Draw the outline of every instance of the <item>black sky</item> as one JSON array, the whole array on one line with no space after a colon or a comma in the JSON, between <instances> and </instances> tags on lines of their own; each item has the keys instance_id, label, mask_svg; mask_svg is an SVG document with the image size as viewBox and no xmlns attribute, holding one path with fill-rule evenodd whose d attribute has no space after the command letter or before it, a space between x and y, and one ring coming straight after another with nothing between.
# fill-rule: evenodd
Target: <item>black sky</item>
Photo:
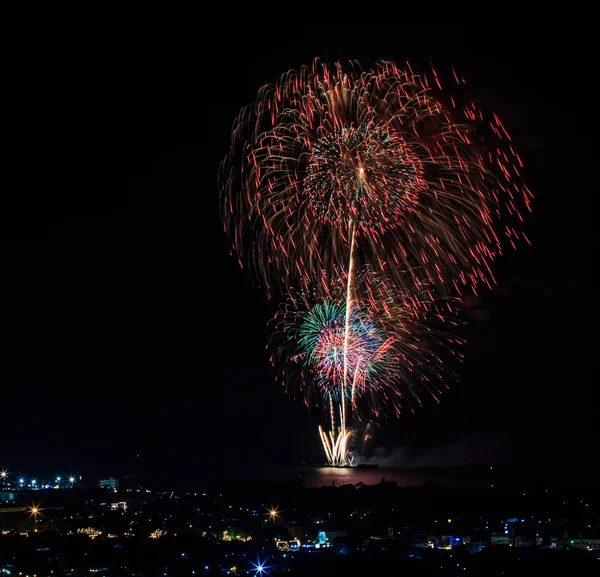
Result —
<instances>
[{"instance_id":1,"label":"black sky","mask_svg":"<svg viewBox=\"0 0 600 577\"><path fill-rule=\"evenodd\" d=\"M597 448L597 389L595 385L597 320L592 218L593 176L583 160L585 111L576 109L570 83L584 67L582 53L558 45L553 34L518 30L450 40L417 42L375 33L356 35L303 34L223 28L220 40L208 39L206 24L196 33L157 29L123 38L104 34L53 37L14 64L15 80L8 88L14 107L5 111L11 126L2 215L0 329L0 375L2 406L0 421L0 464L26 469L34 467L109 468L134 461L138 452L146 462L207 465L240 459L246 462L298 462L321 458L315 427L319 416L290 401L275 382L265 349L271 305L229 255L219 216L217 170L228 145L230 127L237 110L253 99L257 89L287 69L310 63L315 56L369 63L381 58L459 70L470 82L470 92L499 112L526 164L525 179L536 198L533 213L524 227L534 246L523 245L496 263L498 290L483 291L479 309L463 331L468 341L458 383L439 405L429 401L419 413L386 425L380 441L390 447L407 447L416 454L447 446L449 456L460 461L471 458L556 461L577 467Z\"/></svg>"}]
</instances>

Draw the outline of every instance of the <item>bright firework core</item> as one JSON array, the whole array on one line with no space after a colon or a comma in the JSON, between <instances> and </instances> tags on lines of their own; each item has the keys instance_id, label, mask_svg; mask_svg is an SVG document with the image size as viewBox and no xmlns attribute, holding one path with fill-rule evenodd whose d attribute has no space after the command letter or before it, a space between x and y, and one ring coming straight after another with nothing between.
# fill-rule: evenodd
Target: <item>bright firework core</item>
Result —
<instances>
[{"instance_id":1,"label":"bright firework core","mask_svg":"<svg viewBox=\"0 0 600 577\"><path fill-rule=\"evenodd\" d=\"M314 306L307 314L301 327L299 345L306 351L308 362L317 369L317 382L324 393L339 400L344 379L344 365L346 357L348 375L347 380L355 386L346 389L345 396L349 399L364 392L370 376L376 375L391 359L391 355L387 355L390 342L382 328L365 314L355 308L351 310L347 343L345 337L345 324L346 308L345 303L326 303Z\"/></svg>"},{"instance_id":2,"label":"bright firework core","mask_svg":"<svg viewBox=\"0 0 600 577\"><path fill-rule=\"evenodd\" d=\"M418 193L422 185L423 168L418 158L412 154L401 136L386 128L366 123L359 128L344 126L331 134L324 133L312 150L303 189L310 199L310 205L316 217L325 224L334 225L346 224L351 217L356 221L358 230L387 230L401 225L412 205L418 202Z\"/></svg>"}]
</instances>

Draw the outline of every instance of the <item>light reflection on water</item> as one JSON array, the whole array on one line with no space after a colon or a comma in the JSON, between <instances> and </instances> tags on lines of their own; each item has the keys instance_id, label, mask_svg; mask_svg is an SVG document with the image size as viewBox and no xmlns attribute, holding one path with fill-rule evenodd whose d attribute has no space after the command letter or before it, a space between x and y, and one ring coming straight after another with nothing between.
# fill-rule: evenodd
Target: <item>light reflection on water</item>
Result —
<instances>
[{"instance_id":1,"label":"light reflection on water","mask_svg":"<svg viewBox=\"0 0 600 577\"><path fill-rule=\"evenodd\" d=\"M399 487L420 486L427 482L433 482L443 486L484 486L490 482L489 474L480 467L475 468L466 466L453 468L442 467L429 469L380 467L373 469L366 469L354 467L344 468L321 466L255 467L232 467L211 469L202 476L205 481L218 482L223 481L245 483L299 483L308 488L334 485L338 487L347 484L360 484L371 485L378 484L383 480L397 483Z\"/></svg>"},{"instance_id":2,"label":"light reflection on water","mask_svg":"<svg viewBox=\"0 0 600 577\"><path fill-rule=\"evenodd\" d=\"M407 468L403 469L397 468L382 468L371 469L324 467L299 467L294 471L306 487L319 487L325 485L342 485L363 483L367 485L379 484L382 480L395 482L400 486L420 486L429 481L442 485L482 486L486 484L486 480L482 478L481 471L474 471L470 468L444 469L446 468L424 470Z\"/></svg>"}]
</instances>

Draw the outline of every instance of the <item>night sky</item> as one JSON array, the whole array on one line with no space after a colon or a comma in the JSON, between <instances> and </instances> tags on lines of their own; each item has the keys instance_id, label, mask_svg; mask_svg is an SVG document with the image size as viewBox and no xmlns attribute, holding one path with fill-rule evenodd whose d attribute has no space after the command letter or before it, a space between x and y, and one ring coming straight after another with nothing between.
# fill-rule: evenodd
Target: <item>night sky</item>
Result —
<instances>
[{"instance_id":1,"label":"night sky","mask_svg":"<svg viewBox=\"0 0 600 577\"><path fill-rule=\"evenodd\" d=\"M238 110L253 99L258 88L288 69L310 63L314 57L361 60L365 66L380 58L449 70L452 66L470 81L468 91L499 113L525 163L524 179L537 199L524 228L534 246L523 244L496 262L497 290L487 290L467 313L465 362L457 368L461 381L437 403L429 399L418 413L386 424L379 440L405 463L454 464L469 461L556 464L579 471L598 449L596 369L597 319L592 214L596 178L585 161L585 111L578 107L572 86L584 62L555 45L551 36L534 38L518 30L482 40L463 36L444 45L410 42L374 33L351 37L287 33L277 28L268 39L255 31L225 31L219 47L203 35L151 32L123 41L112 36L57 38L27 58L27 67L16 66L7 167L10 175L2 194L0 336L0 464L11 468L119 471L133 462L202 468L232 461L248 464L323 461L316 430L320 415L289 399L274 379L267 352L267 321L275 309L229 253L219 214L218 164L227 151L231 124Z\"/></svg>"}]
</instances>

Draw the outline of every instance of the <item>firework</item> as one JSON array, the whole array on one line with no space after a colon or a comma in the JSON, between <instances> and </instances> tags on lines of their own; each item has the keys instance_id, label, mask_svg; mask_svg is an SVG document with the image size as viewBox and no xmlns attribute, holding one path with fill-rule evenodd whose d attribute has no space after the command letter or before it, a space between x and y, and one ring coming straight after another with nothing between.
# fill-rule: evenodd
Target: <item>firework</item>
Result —
<instances>
[{"instance_id":1,"label":"firework","mask_svg":"<svg viewBox=\"0 0 600 577\"><path fill-rule=\"evenodd\" d=\"M440 293L452 296L476 289L479 282L493 283L490 264L503 248L502 238L512 244L523 235L508 217L520 222L522 213L530 208L531 193L519 184L521 163L499 118L476 109L470 100L459 107L457 99L440 91L436 73L419 76L386 61L364 71L356 64L331 66L317 61L310 67L284 74L275 85L261 88L255 103L244 109L234 124L231 149L222 166L222 205L224 221L235 251L241 256L249 252L249 261L269 293L275 284L287 287L311 287L322 278L329 282L353 260L358 268L366 266L397 288L409 291L422 286L435 286Z\"/></svg>"},{"instance_id":2,"label":"firework","mask_svg":"<svg viewBox=\"0 0 600 577\"><path fill-rule=\"evenodd\" d=\"M494 284L490 264L502 251L504 237L513 245L522 235L514 225L530 207L531 195L519 182L521 163L499 118L477 110L471 100L463 103L443 93L436 74L417 75L384 61L365 71L357 64L329 66L317 60L311 66L282 75L275 85L263 86L253 104L243 109L233 126L231 149L221 167L222 216L234 250L242 263L245 257L270 296L276 286L291 296L279 318L279 334L285 334L284 344L274 356L286 366L298 365L287 374L299 383L305 400L329 405L331 431L319 430L329 463L346 464L353 419L359 418L365 407L376 416L384 406L398 412L408 399L419 399L417 381L435 395L433 382L441 381L437 356L418 342L425 330L430 343L440 340L427 324L432 315L443 321L457 296L477 290L480 283Z\"/></svg>"},{"instance_id":3,"label":"firework","mask_svg":"<svg viewBox=\"0 0 600 577\"><path fill-rule=\"evenodd\" d=\"M448 377L454 378L451 369L441 359L442 350L460 358L457 349L461 340L439 329L441 319L437 310L431 319L424 319L421 311L418 317L397 298L379 293L371 294L369 300L354 299L348 315L343 290L339 290L337 300L326 299L319 301L317 295L292 298L281 308L275 319L276 327L271 344L273 350L272 363L280 367L279 378L290 393L300 392L307 406L322 405L327 411L330 423L329 433L320 428L320 434L328 460L333 464L347 464L349 447L357 424L366 419L388 413L399 415L406 407L410 410L421 403L421 396L426 393L439 400L442 387L447 387ZM381 290L386 284L369 283L369 289L377 285ZM362 286L360 281L357 285L359 292Z\"/></svg>"},{"instance_id":4,"label":"firework","mask_svg":"<svg viewBox=\"0 0 600 577\"><path fill-rule=\"evenodd\" d=\"M358 394L365 388L365 383L369 377L385 370L389 360L390 345L395 337L388 337L382 329L372 319L357 308L350 313L350 324L347 338L345 330L345 303L324 303L324 305L316 305L306 316L300 329L301 337L298 342L299 348L306 351L308 362L315 367L319 384L323 388L331 388L329 394L336 397L340 396L339 384L343 382L344 368L350 373L352 382L357 384Z\"/></svg>"}]
</instances>

